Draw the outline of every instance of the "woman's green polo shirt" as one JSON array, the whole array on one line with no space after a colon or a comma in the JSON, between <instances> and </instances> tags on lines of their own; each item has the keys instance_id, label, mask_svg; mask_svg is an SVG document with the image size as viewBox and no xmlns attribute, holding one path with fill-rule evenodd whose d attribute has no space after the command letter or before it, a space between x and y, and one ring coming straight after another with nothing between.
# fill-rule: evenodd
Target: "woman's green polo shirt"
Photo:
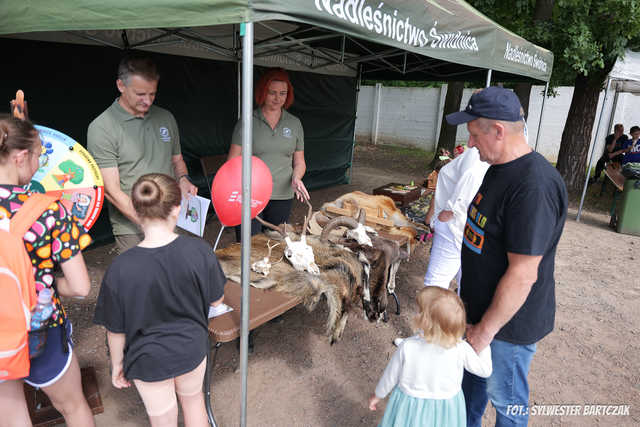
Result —
<instances>
[{"instance_id":1,"label":"woman's green polo shirt","mask_svg":"<svg viewBox=\"0 0 640 427\"><path fill-rule=\"evenodd\" d=\"M271 129L263 115L260 107L253 111L253 154L265 162L269 168L272 175L273 187L271 199L276 200L282 200L293 199L294 193L291 184L293 169L293 152L298 151L304 151L304 134L302 125L299 119L283 109L281 117L275 128ZM232 144L242 146L242 121L240 120L235 126L232 137Z\"/></svg>"}]
</instances>

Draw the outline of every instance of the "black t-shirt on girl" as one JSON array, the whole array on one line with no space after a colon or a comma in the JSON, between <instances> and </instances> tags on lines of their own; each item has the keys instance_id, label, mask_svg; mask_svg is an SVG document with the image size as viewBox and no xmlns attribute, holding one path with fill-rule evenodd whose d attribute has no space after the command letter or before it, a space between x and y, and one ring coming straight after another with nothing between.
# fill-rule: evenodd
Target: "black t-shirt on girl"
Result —
<instances>
[{"instance_id":1,"label":"black t-shirt on girl","mask_svg":"<svg viewBox=\"0 0 640 427\"><path fill-rule=\"evenodd\" d=\"M169 244L156 248L134 247L117 257L109 267L103 279L95 310L94 323L102 325L112 332L125 334L126 338L124 353L124 374L128 380L158 381L184 374L196 368L208 352L208 315L209 305L223 296L226 279L212 248L206 241L194 237L180 236Z\"/></svg>"},{"instance_id":2,"label":"black t-shirt on girl","mask_svg":"<svg viewBox=\"0 0 640 427\"><path fill-rule=\"evenodd\" d=\"M494 338L516 344L525 345L535 343L553 330L555 314L555 292L554 269L555 254L567 214L567 194L565 184L557 170L538 153L532 152L510 162L489 167L478 192L469 207L462 248L462 272L461 295L467 309L467 321L472 324L478 323L492 301L496 288L508 265L507 252L526 255L542 256L538 271L538 279L534 284L525 302L512 318L498 333Z\"/></svg>"}]
</instances>

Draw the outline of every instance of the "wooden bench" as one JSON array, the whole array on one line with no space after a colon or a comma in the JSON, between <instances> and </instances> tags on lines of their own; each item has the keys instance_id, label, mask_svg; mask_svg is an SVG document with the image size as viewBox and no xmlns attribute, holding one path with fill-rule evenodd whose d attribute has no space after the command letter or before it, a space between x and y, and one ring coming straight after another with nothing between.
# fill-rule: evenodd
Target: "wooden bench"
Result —
<instances>
[{"instance_id":1,"label":"wooden bench","mask_svg":"<svg viewBox=\"0 0 640 427\"><path fill-rule=\"evenodd\" d=\"M242 290L241 285L235 282L230 281L225 285L224 302L234 310L209 320L208 328L212 346L213 355L209 354L204 384L205 402L209 422L213 427L217 426L213 413L211 402L211 385L214 367L218 350L222 344L232 341L239 337L241 333L241 306ZM275 318L301 303L299 298L271 290L263 290L250 287L249 331L250 331Z\"/></svg>"},{"instance_id":2,"label":"wooden bench","mask_svg":"<svg viewBox=\"0 0 640 427\"><path fill-rule=\"evenodd\" d=\"M619 191L623 191L624 184L625 178L622 174L620 166L614 167L610 161L605 170L605 175L614 185Z\"/></svg>"},{"instance_id":3,"label":"wooden bench","mask_svg":"<svg viewBox=\"0 0 640 427\"><path fill-rule=\"evenodd\" d=\"M25 383L24 388L25 397L31 421L34 427L47 427L59 424L64 423L64 417L54 408L46 394L40 389L36 389ZM97 383L95 369L92 367L81 368L81 381L83 392L91 410L94 415L103 413L104 409Z\"/></svg>"}]
</instances>

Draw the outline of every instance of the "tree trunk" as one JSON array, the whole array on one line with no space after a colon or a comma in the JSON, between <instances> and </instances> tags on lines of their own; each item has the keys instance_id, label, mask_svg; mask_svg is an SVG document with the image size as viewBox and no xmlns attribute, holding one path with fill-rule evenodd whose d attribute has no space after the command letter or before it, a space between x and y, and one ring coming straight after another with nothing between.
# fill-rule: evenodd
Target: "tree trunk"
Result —
<instances>
[{"instance_id":1,"label":"tree trunk","mask_svg":"<svg viewBox=\"0 0 640 427\"><path fill-rule=\"evenodd\" d=\"M444 107L440 133L437 146L434 157L431 163L432 168L437 160L439 150L443 148L452 153L455 147L457 127L448 124L446 120L446 115L460 110L460 105L464 88L464 82L449 82L448 84Z\"/></svg>"},{"instance_id":2,"label":"tree trunk","mask_svg":"<svg viewBox=\"0 0 640 427\"><path fill-rule=\"evenodd\" d=\"M552 15L554 3L554 0L536 0L534 12L534 21L547 21L552 19Z\"/></svg>"},{"instance_id":3,"label":"tree trunk","mask_svg":"<svg viewBox=\"0 0 640 427\"><path fill-rule=\"evenodd\" d=\"M514 92L518 97L520 101L522 107L524 111L525 120L527 119L529 106L530 96L532 84L523 82L521 83L516 83L514 87Z\"/></svg>"},{"instance_id":4,"label":"tree trunk","mask_svg":"<svg viewBox=\"0 0 640 427\"><path fill-rule=\"evenodd\" d=\"M557 164L557 168L564 180L569 191L577 193L581 191L584 184L588 155L601 87L601 81L578 74L575 80L572 100L562 136Z\"/></svg>"}]
</instances>

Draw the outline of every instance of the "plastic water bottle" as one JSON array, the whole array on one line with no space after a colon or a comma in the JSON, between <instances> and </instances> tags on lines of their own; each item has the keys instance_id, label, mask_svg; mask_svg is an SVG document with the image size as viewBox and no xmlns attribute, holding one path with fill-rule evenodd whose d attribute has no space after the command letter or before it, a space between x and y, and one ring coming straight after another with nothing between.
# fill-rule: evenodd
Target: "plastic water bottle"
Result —
<instances>
[{"instance_id":1,"label":"plastic water bottle","mask_svg":"<svg viewBox=\"0 0 640 427\"><path fill-rule=\"evenodd\" d=\"M30 359L40 355L44 349L46 342L46 336L48 321L52 314L54 309L54 305L52 300L53 292L50 288L44 288L38 295L38 301L31 314L31 330L29 333L29 347Z\"/></svg>"}]
</instances>

